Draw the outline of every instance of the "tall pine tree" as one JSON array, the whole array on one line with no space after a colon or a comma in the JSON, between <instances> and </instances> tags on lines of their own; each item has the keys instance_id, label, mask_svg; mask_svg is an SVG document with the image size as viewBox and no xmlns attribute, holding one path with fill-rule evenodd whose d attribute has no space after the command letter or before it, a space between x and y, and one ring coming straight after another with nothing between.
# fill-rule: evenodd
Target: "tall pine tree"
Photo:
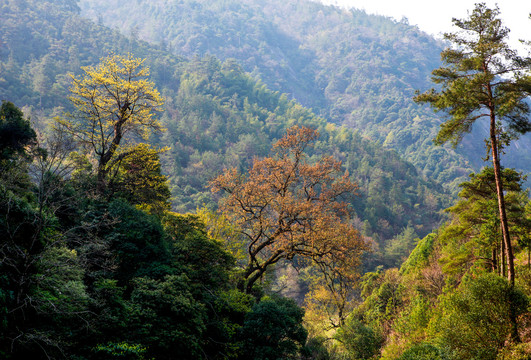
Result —
<instances>
[{"instance_id":1,"label":"tall pine tree","mask_svg":"<svg viewBox=\"0 0 531 360\"><path fill-rule=\"evenodd\" d=\"M421 94L418 91L414 101L428 103L437 111L445 111L449 118L443 123L435 141L438 145L450 141L454 147L459 143L465 134L469 132L476 120L487 119L490 125L489 141L490 155L493 164L502 232L508 264L508 281L514 285L515 274L512 249L505 206L503 183L501 174L500 155L501 149L513 139L531 130L530 109L527 99L531 94L531 58L519 56L516 51L510 48L507 43L509 31L500 21L498 8L490 9L483 3L479 3L466 20L453 19L454 24L461 30L455 33L445 34L445 38L453 44L440 54L445 65L432 72L432 82L442 85L440 91L433 89Z\"/></svg>"}]
</instances>

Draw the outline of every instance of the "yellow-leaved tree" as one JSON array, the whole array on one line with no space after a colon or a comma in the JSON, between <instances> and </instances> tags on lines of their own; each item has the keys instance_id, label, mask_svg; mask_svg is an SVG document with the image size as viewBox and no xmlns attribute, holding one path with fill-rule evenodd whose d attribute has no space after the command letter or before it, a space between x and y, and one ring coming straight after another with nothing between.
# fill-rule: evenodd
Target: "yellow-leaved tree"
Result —
<instances>
[{"instance_id":1,"label":"yellow-leaved tree","mask_svg":"<svg viewBox=\"0 0 531 360\"><path fill-rule=\"evenodd\" d=\"M102 59L98 65L94 66L83 67L84 74L78 77L72 76L72 83L70 99L75 108L74 112L67 115L67 119L58 119L60 126L78 140L80 144L94 156L97 167L98 186L101 191L106 188L108 175L113 167L118 164L126 157L134 153L134 149L127 140L138 138L146 140L152 130L159 131L164 129L154 114L162 110L163 100L153 83L147 79L149 75L149 70L144 64L144 59L136 58L129 54L125 56L119 55L112 55Z\"/></svg>"}]
</instances>

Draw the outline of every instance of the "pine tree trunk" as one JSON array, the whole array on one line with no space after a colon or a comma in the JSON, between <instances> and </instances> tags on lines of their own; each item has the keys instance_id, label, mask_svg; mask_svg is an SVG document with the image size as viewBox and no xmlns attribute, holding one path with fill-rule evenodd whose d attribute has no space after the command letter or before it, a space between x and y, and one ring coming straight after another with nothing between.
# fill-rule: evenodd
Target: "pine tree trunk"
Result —
<instances>
[{"instance_id":1,"label":"pine tree trunk","mask_svg":"<svg viewBox=\"0 0 531 360\"><path fill-rule=\"evenodd\" d=\"M490 128L490 138L491 142L492 158L494 169L495 179L500 217L500 223L502 231L503 240L502 241L505 246L505 256L507 260L507 274L508 280L512 289L514 287L515 279L515 275L513 255L506 212L501 173L500 161L498 155L498 150L496 134L496 128L495 115L491 107L491 113L490 117L491 121ZM515 343L521 342L518 332L517 320L515 310L515 304L511 300L509 312L509 317L511 325L511 341Z\"/></svg>"},{"instance_id":2,"label":"pine tree trunk","mask_svg":"<svg viewBox=\"0 0 531 360\"><path fill-rule=\"evenodd\" d=\"M497 243L496 245L492 247L491 262L491 271L494 273L498 273L497 248Z\"/></svg>"},{"instance_id":3,"label":"pine tree trunk","mask_svg":"<svg viewBox=\"0 0 531 360\"><path fill-rule=\"evenodd\" d=\"M492 157L498 202L500 221L502 232L503 242L505 246L505 252L508 268L508 280L511 286L514 286L515 275L512 246L511 244L506 211L503 188L501 173L501 168L499 156L497 134L496 114L495 110L493 93L491 84L487 82L487 89L490 100L488 106L490 114L490 137Z\"/></svg>"},{"instance_id":4,"label":"pine tree trunk","mask_svg":"<svg viewBox=\"0 0 531 360\"><path fill-rule=\"evenodd\" d=\"M496 128L494 116L491 116L491 138L492 158L494 169L496 188L497 193L500 218L500 223L502 232L503 242L505 249L505 255L508 266L507 276L511 286L514 286L515 274L513 256L512 247L511 243L506 212L501 173L501 168L498 155L496 134L495 133Z\"/></svg>"},{"instance_id":5,"label":"pine tree trunk","mask_svg":"<svg viewBox=\"0 0 531 360\"><path fill-rule=\"evenodd\" d=\"M502 277L506 277L507 273L506 274L507 264L505 257L505 245L503 239L501 239L500 244L500 274Z\"/></svg>"}]
</instances>

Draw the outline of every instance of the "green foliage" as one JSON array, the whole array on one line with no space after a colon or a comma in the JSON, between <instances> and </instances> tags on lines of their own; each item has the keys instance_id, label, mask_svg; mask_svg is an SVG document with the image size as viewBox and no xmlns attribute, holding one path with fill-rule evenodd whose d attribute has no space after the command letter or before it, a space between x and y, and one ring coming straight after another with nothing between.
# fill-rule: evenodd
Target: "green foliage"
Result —
<instances>
[{"instance_id":1,"label":"green foliage","mask_svg":"<svg viewBox=\"0 0 531 360\"><path fill-rule=\"evenodd\" d=\"M426 343L415 345L404 352L397 360L443 360L447 358L442 355L439 349L433 345Z\"/></svg>"},{"instance_id":2,"label":"green foliage","mask_svg":"<svg viewBox=\"0 0 531 360\"><path fill-rule=\"evenodd\" d=\"M36 143L36 133L31 127L29 120L24 119L24 116L21 110L17 108L14 104L10 102L2 101L2 104L0 108L0 162L13 159L14 155L26 155L26 147L27 147ZM6 170L3 165L1 168L4 172Z\"/></svg>"},{"instance_id":3,"label":"green foliage","mask_svg":"<svg viewBox=\"0 0 531 360\"><path fill-rule=\"evenodd\" d=\"M530 108L525 99L529 96L528 83L528 74L531 58L519 57L507 44L509 29L503 26L499 16L499 8L490 9L483 3L478 3L466 20L454 19L454 24L461 30L456 33L446 34L445 38L454 44L440 54L445 65L433 71L432 82L442 85L442 92L433 90L416 96L416 101L429 103L435 110L448 112L449 119L443 123L435 141L440 144L450 141L454 147L460 142L466 132L470 132L472 125L476 120L487 117L507 122L502 128L491 120L491 135L495 132L508 132L511 138L531 130L531 124L528 118ZM498 146L504 146L503 142Z\"/></svg>"},{"instance_id":4,"label":"green foliage","mask_svg":"<svg viewBox=\"0 0 531 360\"><path fill-rule=\"evenodd\" d=\"M406 316L402 316L401 321L397 325L397 329L401 332L410 334L416 332L421 331L426 328L430 319L431 315L430 303L426 299L421 296L416 296L411 302L408 309Z\"/></svg>"},{"instance_id":5,"label":"green foliage","mask_svg":"<svg viewBox=\"0 0 531 360\"><path fill-rule=\"evenodd\" d=\"M360 134L328 123L314 114L340 114L337 120L350 114L346 112L329 111L311 101L314 113L284 95L267 87L299 95L310 89L324 88L331 75L331 70L318 71L317 64L309 59L310 51L304 51L304 62L295 39L286 39L284 31L273 30L278 27L256 17L251 21L243 21L260 8L255 4L232 3L228 23L209 13L210 25L218 26L214 32L201 41L191 33L196 26L188 27L183 33L165 25L168 32L174 34L195 54L194 47L200 43L212 45L229 37L211 37L212 34L225 33L224 27L237 27L239 35L230 36L243 44L248 36L254 43L245 49L269 53L254 56L240 66L234 61L221 62L210 56L185 61L164 51L174 41L164 41L165 46L149 45L135 38L128 38L82 18L57 2L26 0L27 7L11 1L3 14L5 19L0 26L0 33L14 35L5 37L6 61L0 61L2 68L0 94L2 98L15 99L25 107L39 127L44 128L54 116L75 111L65 97L70 85L69 71L79 79L82 65L96 68L99 60L113 52L118 55L130 52L136 57L146 58L145 65L149 67L152 80L164 95L166 107L160 122L169 129L165 134L151 138L162 148L170 146L170 150L161 155L162 174L168 175L174 209L180 212L194 211L199 205L215 206L215 201L204 185L227 167L238 166L243 172L255 156L265 156L272 143L291 125L300 124L319 129L322 138L315 150L315 156L337 154L360 188L360 195L353 204L358 222L366 220L365 235L373 238L383 252L386 240L393 238L411 223L419 237L427 234L441 219L435 212L444 204L444 191L432 182L425 181L417 170L398 155L370 142ZM394 36L392 29L408 32L407 26L357 12L345 15L329 7L317 23L325 34L328 19L333 20L335 35L344 34L343 25L355 29L354 34L358 34L358 25L375 26L388 36ZM184 16L217 6L216 14L222 14L227 6L213 2L199 5L186 1L169 5L163 13ZM307 25L298 15L309 16L322 5L296 3L300 11L295 18L281 1L277 6L266 6L292 16L290 22L281 22L304 32ZM360 72L343 71L339 80L349 83L359 75L373 72L364 46L359 57L353 56L349 61L357 57L364 66L352 65L356 69L367 69ZM338 42L324 42L319 38L309 39L321 55L337 51L326 46L347 45L338 35ZM367 29L359 38L359 45L379 41L379 34ZM133 8L143 9L142 14L151 14L151 9L141 8L147 3L139 2L128 6L128 21L136 19ZM353 84L345 104L364 102L357 94L361 88ZM396 53L394 41L384 42L370 50ZM76 158L87 165L84 173L76 172L77 177L98 170L80 156ZM377 253L366 262L369 270L382 260L382 255ZM256 80L256 76L267 73L260 66L263 59L271 77L263 77L265 83ZM334 73L344 66L333 63L339 56L327 58ZM370 98L377 87L363 87L363 98ZM262 22L255 33L248 33L248 23ZM281 38L282 52L289 52L289 58L278 58L278 45ZM254 70L246 66L257 61L257 72L249 76L244 70ZM295 98L315 99L324 98L318 92ZM257 39L268 34L276 38L273 43ZM396 130L405 128L409 114L402 119ZM241 59L242 46L237 45L238 56L219 56ZM102 4L111 13L120 9L121 3L112 9L106 6L110 3ZM189 24L201 16L190 16L182 25ZM389 78L389 87L403 82L393 80L394 76ZM278 80L281 74L289 75L291 80ZM373 116L368 111L364 119L372 122ZM379 63L378 69L389 71L389 67ZM408 70L408 76L423 77ZM108 12L101 12L102 20L106 19ZM440 163L442 155L431 162ZM422 35L421 43L429 41ZM388 101L381 105L389 108ZM300 73L301 66L308 68ZM247 13L237 15L240 10Z\"/></svg>"},{"instance_id":6,"label":"green foliage","mask_svg":"<svg viewBox=\"0 0 531 360\"><path fill-rule=\"evenodd\" d=\"M304 352L307 358L315 360L328 360L332 359L329 353L325 343L326 343L327 339L323 337L310 337L307 341L305 347Z\"/></svg>"},{"instance_id":7,"label":"green foliage","mask_svg":"<svg viewBox=\"0 0 531 360\"><path fill-rule=\"evenodd\" d=\"M445 38L451 42L451 46L445 49L441 54L444 65L432 72L432 82L441 85L441 90L432 89L422 94L416 92L415 101L429 104L437 111L444 111L449 116L443 124L434 141L439 145L449 142L455 147L472 128L477 121L485 119L489 125L489 134L486 138L487 158L492 158L499 211L499 216L507 262L507 277L514 285L515 274L512 245L507 218L500 154L504 148L521 135L531 130L531 123L529 116L531 109L527 100L531 93L531 57L521 57L507 44L509 29L502 25L498 8L490 9L483 3L477 3L466 20L453 19L454 24L459 30L454 33L445 34Z\"/></svg>"},{"instance_id":8,"label":"green foliage","mask_svg":"<svg viewBox=\"0 0 531 360\"><path fill-rule=\"evenodd\" d=\"M37 273L34 275L35 279L35 303L38 312L50 315L54 315L55 322L61 317L66 316L67 321L73 314L85 311L89 298L83 281L84 271L77 256L76 251L63 247L52 247L45 250L41 255L36 266Z\"/></svg>"},{"instance_id":9,"label":"green foliage","mask_svg":"<svg viewBox=\"0 0 531 360\"><path fill-rule=\"evenodd\" d=\"M337 331L337 338L346 352L354 359L365 359L374 358L381 353L383 345L389 342L389 336L396 320L400 315L407 303L406 287L402 283L402 279L397 269L391 269L384 271L381 265L376 271L364 274L360 285L363 302L354 309L343 326Z\"/></svg>"},{"instance_id":10,"label":"green foliage","mask_svg":"<svg viewBox=\"0 0 531 360\"><path fill-rule=\"evenodd\" d=\"M336 154L359 187L360 196L352 202L357 218L367 220L366 234L382 244L410 225L414 227L417 234L423 236L440 218L434 211L442 205L442 189L420 178L414 167L402 161L397 154L387 151L345 128L329 124L295 102L287 100L285 96L269 90L253 80L239 68L227 63L223 64L210 56L203 59L196 59L182 67L179 88L172 101L167 102L169 117L163 120L168 130L161 140L161 144L173 144L162 160L170 176L175 208L182 212L195 210L199 206L215 207L213 196L205 192L204 184L222 172L224 168L235 166L243 171L249 167L253 158L266 156L272 142L281 137L286 129L293 124L303 124L319 130L320 139L309 153L312 162L323 155ZM398 255L389 260L395 262Z\"/></svg>"},{"instance_id":11,"label":"green foliage","mask_svg":"<svg viewBox=\"0 0 531 360\"><path fill-rule=\"evenodd\" d=\"M531 358L531 343L521 343L519 344L514 344L503 349L498 355L497 359L502 360L527 360Z\"/></svg>"},{"instance_id":12,"label":"green foliage","mask_svg":"<svg viewBox=\"0 0 531 360\"><path fill-rule=\"evenodd\" d=\"M39 179L29 176L26 146L2 145L2 155L9 153L9 171L0 171L0 358L13 358L193 358L224 359L326 358L348 355L326 351L323 339L312 340L305 349L306 332L301 324L303 311L290 300L267 296L261 302L237 290L234 281L238 268L223 241L235 230L225 223L222 231L208 232L204 218L165 212L168 198L164 174L168 174L175 210L191 211L204 204L214 207L216 201L203 186L226 167L248 168L253 157L265 156L272 142L294 123L318 129L321 137L309 155L310 163L323 155L335 155L358 184L360 196L351 204L355 212L353 220L376 245L376 252L367 258L367 270L383 262L394 266L410 249L416 236L425 236L439 223L447 194L423 175L446 182L452 188L470 170L458 153L430 145L438 119L409 101L411 89L424 87L426 70L437 66L438 45L408 25L354 11L344 12L307 1L259 3L228 0L199 3L187 0L165 4L164 18L184 21L144 21L144 16L156 15L159 3L128 2L126 25L143 23L150 33L132 30L129 38L78 16L76 0L0 0L2 46L0 61L0 99L15 99L27 116L3 102L1 111L14 114L17 137L30 145L35 137L26 119L30 116L43 135L52 118L73 109L65 96L71 83L67 72L80 75L81 66L95 66L103 56L131 52L151 67L151 78L165 96L166 110L161 120L169 132L148 139L161 148L170 147L164 154L143 147L138 158L124 160L115 180L119 191L110 199L96 198L92 159L78 152L65 158L60 172L44 171ZM476 268L455 291L450 282L438 300L446 278L436 270L440 238L433 234L421 239L400 271L379 269L363 277L362 302L355 310L347 327L338 331L351 353L408 359L493 357L485 352L502 348L499 358L525 358L529 352L527 344L507 346L510 309L521 315L521 330L529 319L521 291L508 289L503 281ZM515 211L509 213L521 247L527 246L529 227L519 209L527 200L525 194L510 193ZM485 247L496 227L492 217L484 224L474 227L479 245ZM106 0L102 20L123 18L122 5ZM211 55L186 61L168 53L170 47L183 53L210 54L239 61L219 61ZM472 217L491 205L482 201L460 209ZM520 282L529 294L523 254L518 254ZM163 28L159 45L148 45L136 37L156 35ZM358 128L359 133L327 122L315 114ZM267 88L286 92L314 109L314 113L285 95ZM416 168L385 148L397 149L415 164ZM202 13L210 24L195 26ZM153 212L153 200L164 202ZM525 342L529 333L520 331ZM519 163L531 163L521 156Z\"/></svg>"},{"instance_id":13,"label":"green foliage","mask_svg":"<svg viewBox=\"0 0 531 360\"><path fill-rule=\"evenodd\" d=\"M362 294L365 298L364 304L357 311L361 310L366 323L378 326L382 326L393 320L396 315L399 311L403 301L403 294L405 289L401 282L397 269L391 269L384 272L366 273L363 277L361 286L362 288Z\"/></svg>"},{"instance_id":14,"label":"green foliage","mask_svg":"<svg viewBox=\"0 0 531 360\"><path fill-rule=\"evenodd\" d=\"M99 359L115 359L117 358L136 359L140 360L145 359L144 355L146 351L146 348L139 344L131 344L124 342L119 343L108 343L104 345L98 345L94 350L98 355Z\"/></svg>"},{"instance_id":15,"label":"green foliage","mask_svg":"<svg viewBox=\"0 0 531 360\"><path fill-rule=\"evenodd\" d=\"M400 267L400 273L403 275L414 272L427 264L433 251L435 242L436 236L435 234L430 234L426 236L426 237L419 241L409 256Z\"/></svg>"},{"instance_id":16,"label":"green foliage","mask_svg":"<svg viewBox=\"0 0 531 360\"><path fill-rule=\"evenodd\" d=\"M155 280L144 277L134 279L130 302L129 324L135 331L134 340L148 347L150 356L154 356L159 359L172 358L173 354L179 354L184 358L197 358L201 355L200 341L201 335L205 328L205 313L203 305L194 300L190 291L189 279L184 276L169 275L161 280Z\"/></svg>"},{"instance_id":17,"label":"green foliage","mask_svg":"<svg viewBox=\"0 0 531 360\"><path fill-rule=\"evenodd\" d=\"M225 216L213 210L205 207L196 210L196 213L200 220L205 224L207 231L209 237L217 240L223 242L223 248L230 252L240 266L244 266L246 257L245 240L238 231L238 227Z\"/></svg>"},{"instance_id":18,"label":"green foliage","mask_svg":"<svg viewBox=\"0 0 531 360\"><path fill-rule=\"evenodd\" d=\"M437 118L411 100L412 89L428 86L426 79L431 69L438 66L441 44L412 26L383 17L370 15L360 10L345 10L305 0L297 0L287 3L280 0L245 2L219 0L197 5L194 1L186 0L163 5L141 0L127 7L130 16L122 21L116 21L125 9L122 2L93 0L82 2L83 14L95 19L99 17L104 23L128 33L133 28L137 28L143 38L154 43L161 43L175 53L189 57L211 54L223 60L235 59L243 68L272 89L289 94L300 103L337 124L343 124L355 129L376 143L404 154L425 174L453 187L472 169L462 158L469 156L464 150L460 155L449 149L436 149L430 141L435 135L439 122ZM473 152L482 151L478 146Z\"/></svg>"},{"instance_id":19,"label":"green foliage","mask_svg":"<svg viewBox=\"0 0 531 360\"><path fill-rule=\"evenodd\" d=\"M27 163L31 159L28 152L27 156L12 160L16 166L10 171L11 176L0 176L0 273L0 302L1 316L0 353L17 357L40 357L46 353L50 356L57 356L72 349L72 340L86 329L89 322L88 307L90 300L84 281L84 269L76 251L66 246L55 211L55 202L43 201L43 183L30 184ZM18 109L12 108L11 111L23 117ZM35 138L35 133L27 124L29 131Z\"/></svg>"},{"instance_id":20,"label":"green foliage","mask_svg":"<svg viewBox=\"0 0 531 360\"><path fill-rule=\"evenodd\" d=\"M70 178L62 177L62 172L44 171L35 187L28 182L16 187L5 177L0 178L0 251L2 258L0 265L0 353L7 358L39 358L43 356L78 358L147 358L168 359L179 353L180 357L193 359L203 356L212 359L242 358L247 353L243 349L265 346L280 356L298 354L304 345L306 333L302 325L303 311L287 299L266 299L253 308L254 298L237 290L234 282L235 260L224 248L223 241L209 237L205 224L195 215L181 215L169 212L155 216L136 208L154 196L133 195L142 186L133 184L128 195L106 201L99 196L93 197L97 184L84 177L86 163L65 151L63 161L75 168ZM272 324L267 331L280 336L262 345L262 339L253 333L254 322L263 320ZM164 183L157 157L147 151L147 159L157 166L147 169L158 182ZM18 174L28 179L27 166L19 166ZM55 163L42 161L44 168L49 165ZM124 170L131 169L126 160ZM65 159L75 159L70 165Z\"/></svg>"},{"instance_id":21,"label":"green foliage","mask_svg":"<svg viewBox=\"0 0 531 360\"><path fill-rule=\"evenodd\" d=\"M392 330L388 337L385 347L382 352L382 359L394 359L401 354L407 354L411 350L410 356L419 356L426 351L429 353L433 352L431 348L423 346L423 342L428 338L427 329L433 313L432 305L428 298L422 295L421 291L410 292L408 297L404 300L404 305L392 325Z\"/></svg>"},{"instance_id":22,"label":"green foliage","mask_svg":"<svg viewBox=\"0 0 531 360\"><path fill-rule=\"evenodd\" d=\"M378 354L383 341L382 337L378 330L374 330L372 327L365 324L357 318L353 316L350 316L342 327L338 331L336 336L339 341L346 350L350 358L355 359L369 359Z\"/></svg>"},{"instance_id":23,"label":"green foliage","mask_svg":"<svg viewBox=\"0 0 531 360\"><path fill-rule=\"evenodd\" d=\"M0 263L0 294L1 323L0 332L0 353L9 353L10 346L18 348L19 342L14 342L11 346L9 338L16 338L17 327L27 330L32 327L25 322L18 320L27 312L34 314L34 309L29 301L28 296L33 295L31 289L34 284L36 270L35 263L39 254L44 250L45 240L39 230L38 214L32 202L6 189L4 185L0 183L0 248L2 261ZM21 339L23 343L25 339Z\"/></svg>"},{"instance_id":24,"label":"green foliage","mask_svg":"<svg viewBox=\"0 0 531 360\"><path fill-rule=\"evenodd\" d=\"M145 59L135 58L130 52L127 56L113 55L101 59L99 64L95 66L81 67L84 73L79 77L72 76L71 96L69 98L76 111L67 114L67 119L56 118L57 126L69 134L77 141L80 148L86 150L91 158L97 163L97 174L101 192L107 187L108 176L121 161L132 154L127 148L132 143L131 132L145 140L147 140L152 131L161 130L161 126L154 113L162 109L163 101L153 82L146 80L150 70L144 66ZM137 148L136 153L141 149Z\"/></svg>"},{"instance_id":25,"label":"green foliage","mask_svg":"<svg viewBox=\"0 0 531 360\"><path fill-rule=\"evenodd\" d=\"M181 215L173 213L167 213L163 221L165 232L170 238L171 253L175 262L184 265L187 276L191 279L194 284L205 286L214 291L218 289L225 289L229 284L229 275L234 263L234 259L222 246L220 242L208 237L204 223L200 221L196 215Z\"/></svg>"},{"instance_id":26,"label":"green foliage","mask_svg":"<svg viewBox=\"0 0 531 360\"><path fill-rule=\"evenodd\" d=\"M527 297L518 289L511 286L507 280L495 274L487 273L475 277L471 276L464 279L457 291L446 295L442 298L437 314L430 325L431 331L435 334L440 347L449 349L452 359L496 359L497 353L501 350L508 339L511 331L510 311L514 311L516 316L526 311L529 301Z\"/></svg>"},{"instance_id":27,"label":"green foliage","mask_svg":"<svg viewBox=\"0 0 531 360\"><path fill-rule=\"evenodd\" d=\"M215 293L209 292L203 295L204 302L207 306L207 315L210 320L205 323L207 327L204 336L204 340L202 344L202 351L209 354L214 359L238 358L241 354L243 344L240 337L242 328L246 314L250 312L252 307L256 300L253 296L244 293L234 288L227 290L222 290Z\"/></svg>"},{"instance_id":28,"label":"green foliage","mask_svg":"<svg viewBox=\"0 0 531 360\"><path fill-rule=\"evenodd\" d=\"M118 268L115 273L116 278L123 284L135 277L149 276L159 278L169 271L169 250L164 238L163 228L158 220L154 217L150 216L123 200L117 199L108 204L108 214L111 218L112 225L105 237L110 243L110 249L116 254Z\"/></svg>"},{"instance_id":29,"label":"green foliage","mask_svg":"<svg viewBox=\"0 0 531 360\"><path fill-rule=\"evenodd\" d=\"M242 359L256 360L277 359L293 359L297 357L305 343L307 335L306 331L302 325L302 320L304 313L302 309L298 307L294 301L290 299L277 297L266 297L253 307L251 311L246 315L244 324L241 333L241 337L243 344L243 354Z\"/></svg>"},{"instance_id":30,"label":"green foliage","mask_svg":"<svg viewBox=\"0 0 531 360\"><path fill-rule=\"evenodd\" d=\"M443 246L440 261L445 272L458 278L464 274L466 270L476 266L487 268L502 274L504 270L505 256L500 249L501 241L499 211L496 196L496 188L493 167L485 167L479 174L470 174L470 181L460 184L461 190L459 194L460 200L446 211L452 215L452 221L443 228L439 235L439 241ZM526 193L522 191L522 183L525 178L519 173L512 169L503 169L501 174L506 191L505 200L511 238L525 239L527 235L525 229L530 228L525 217L525 205L528 200Z\"/></svg>"},{"instance_id":31,"label":"green foliage","mask_svg":"<svg viewBox=\"0 0 531 360\"><path fill-rule=\"evenodd\" d=\"M415 244L418 240L418 237L414 229L410 224L403 231L388 242L387 243L385 249L384 257L386 260L386 264L390 267L396 267L403 263L407 259L411 251L415 248Z\"/></svg>"},{"instance_id":32,"label":"green foliage","mask_svg":"<svg viewBox=\"0 0 531 360\"><path fill-rule=\"evenodd\" d=\"M170 192L167 181L167 176L162 174L159 156L160 151L150 148L146 143L140 143L130 150L130 155L126 157L118 164L116 174L111 181L111 187L113 192L117 192L116 196L121 196L128 200L128 202L150 213L161 215L166 211L170 209Z\"/></svg>"},{"instance_id":33,"label":"green foliage","mask_svg":"<svg viewBox=\"0 0 531 360\"><path fill-rule=\"evenodd\" d=\"M233 280L234 264L234 259L227 250L223 247L221 242L208 236L205 225L198 216L189 214L184 215L168 212L162 220L166 234L170 238L169 243L173 260L186 275L190 283L190 289L195 299L205 306L206 317L211 320L205 322L205 329L201 346L202 350L215 358L221 357L221 354L236 356L240 349L240 344L235 341L245 315L250 309L254 298L238 291Z\"/></svg>"}]
</instances>

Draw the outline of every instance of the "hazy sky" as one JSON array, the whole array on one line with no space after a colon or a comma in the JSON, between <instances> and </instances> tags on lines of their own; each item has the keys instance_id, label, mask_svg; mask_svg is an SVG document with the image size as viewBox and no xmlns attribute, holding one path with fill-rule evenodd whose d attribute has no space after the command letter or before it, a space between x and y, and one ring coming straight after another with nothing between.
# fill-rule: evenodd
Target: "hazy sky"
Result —
<instances>
[{"instance_id":1,"label":"hazy sky","mask_svg":"<svg viewBox=\"0 0 531 360\"><path fill-rule=\"evenodd\" d=\"M531 40L531 21L529 17L531 10L531 0L504 0L494 1L486 0L482 1L474 0L447 0L443 1L427 0L320 0L324 3L363 9L369 13L392 17L398 20L407 17L411 25L416 25L422 30L436 36L451 30L452 18L467 18L467 11L473 10L475 3L485 2L490 8L497 4L501 12L501 16L505 24L511 31L511 43L517 43L518 39Z\"/></svg>"}]
</instances>

